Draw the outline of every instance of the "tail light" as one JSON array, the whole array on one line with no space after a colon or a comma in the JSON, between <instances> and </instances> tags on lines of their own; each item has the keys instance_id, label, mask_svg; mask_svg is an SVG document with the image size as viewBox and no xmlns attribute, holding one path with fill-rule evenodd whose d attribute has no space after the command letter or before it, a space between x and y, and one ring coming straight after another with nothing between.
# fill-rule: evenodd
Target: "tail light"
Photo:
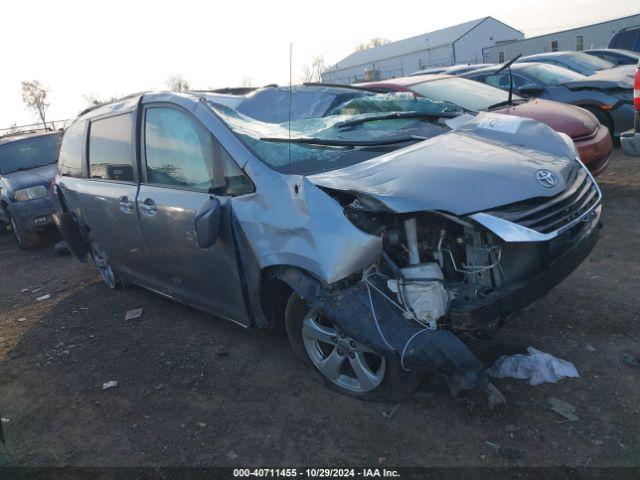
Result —
<instances>
[{"instance_id":1,"label":"tail light","mask_svg":"<svg viewBox=\"0 0 640 480\"><path fill-rule=\"evenodd\" d=\"M640 112L640 63L639 61L638 67L635 74L634 85L634 91L633 95L634 99L634 109L636 112Z\"/></svg>"}]
</instances>

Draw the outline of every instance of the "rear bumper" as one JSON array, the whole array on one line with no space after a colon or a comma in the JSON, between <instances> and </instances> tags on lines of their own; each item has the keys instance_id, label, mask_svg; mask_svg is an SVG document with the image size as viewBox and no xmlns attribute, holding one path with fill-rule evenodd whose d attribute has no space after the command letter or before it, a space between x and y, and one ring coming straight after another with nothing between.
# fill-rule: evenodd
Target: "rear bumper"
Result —
<instances>
[{"instance_id":1,"label":"rear bumper","mask_svg":"<svg viewBox=\"0 0 640 480\"><path fill-rule=\"evenodd\" d=\"M631 130L622 133L620 137L621 144L623 151L626 155L631 156L640 157L640 131Z\"/></svg>"},{"instance_id":2,"label":"rear bumper","mask_svg":"<svg viewBox=\"0 0 640 480\"><path fill-rule=\"evenodd\" d=\"M581 160L594 176L598 176L605 170L608 165L612 148L612 140L608 130L605 126L601 125L594 136L583 140L578 140L574 142L579 153Z\"/></svg>"},{"instance_id":3,"label":"rear bumper","mask_svg":"<svg viewBox=\"0 0 640 480\"><path fill-rule=\"evenodd\" d=\"M482 300L464 308L452 308L449 313L453 330L476 330L492 325L521 311L527 306L542 297L550 290L575 270L588 256L597 242L598 236L598 226L601 207L598 207L589 217L586 225L574 227L579 230L571 241L572 245L546 265L543 271L526 280L518 282L487 296Z\"/></svg>"},{"instance_id":4,"label":"rear bumper","mask_svg":"<svg viewBox=\"0 0 640 480\"><path fill-rule=\"evenodd\" d=\"M39 232L53 225L52 216L57 210L58 206L57 200L50 192L46 197L22 202L13 202L10 206L10 212L15 222L19 224L24 230L31 232Z\"/></svg>"}]
</instances>

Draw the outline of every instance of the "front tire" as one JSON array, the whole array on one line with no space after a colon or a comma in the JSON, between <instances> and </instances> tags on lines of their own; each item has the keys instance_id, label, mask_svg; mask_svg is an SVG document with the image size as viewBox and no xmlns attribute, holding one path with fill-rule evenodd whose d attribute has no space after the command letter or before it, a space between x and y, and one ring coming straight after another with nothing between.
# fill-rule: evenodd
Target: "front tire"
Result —
<instances>
[{"instance_id":1,"label":"front tire","mask_svg":"<svg viewBox=\"0 0 640 480\"><path fill-rule=\"evenodd\" d=\"M8 214L11 226L11 228L18 243L18 247L21 249L28 249L36 247L40 244L40 238L37 233L29 232L20 227L11 214Z\"/></svg>"},{"instance_id":2,"label":"front tire","mask_svg":"<svg viewBox=\"0 0 640 480\"><path fill-rule=\"evenodd\" d=\"M418 376L411 372L404 371L397 359L382 356L341 332L340 328L308 306L306 302L294 293L289 299L285 311L285 324L288 337L295 355L308 369L316 380L336 391L362 400L388 402L397 402L410 397L418 384Z\"/></svg>"}]
</instances>

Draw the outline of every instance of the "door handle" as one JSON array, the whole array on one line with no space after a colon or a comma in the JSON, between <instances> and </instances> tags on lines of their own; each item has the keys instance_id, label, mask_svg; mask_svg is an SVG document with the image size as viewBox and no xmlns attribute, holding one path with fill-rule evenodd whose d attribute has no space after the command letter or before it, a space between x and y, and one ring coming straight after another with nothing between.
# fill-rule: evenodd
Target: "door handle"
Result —
<instances>
[{"instance_id":1,"label":"door handle","mask_svg":"<svg viewBox=\"0 0 640 480\"><path fill-rule=\"evenodd\" d=\"M130 201L129 201L127 196L122 196L118 198L118 202L120 207L120 210L124 213L130 213L133 211L134 207L134 203Z\"/></svg>"},{"instance_id":2,"label":"door handle","mask_svg":"<svg viewBox=\"0 0 640 480\"><path fill-rule=\"evenodd\" d=\"M155 215L157 211L157 206L154 199L150 198L146 198L143 202L139 203L139 207L142 213L149 216Z\"/></svg>"}]
</instances>

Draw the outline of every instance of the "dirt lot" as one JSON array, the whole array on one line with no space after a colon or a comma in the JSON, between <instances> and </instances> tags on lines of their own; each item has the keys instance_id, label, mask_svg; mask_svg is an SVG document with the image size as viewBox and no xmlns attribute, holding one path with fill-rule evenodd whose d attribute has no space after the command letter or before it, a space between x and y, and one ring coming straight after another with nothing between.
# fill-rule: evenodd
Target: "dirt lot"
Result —
<instances>
[{"instance_id":1,"label":"dirt lot","mask_svg":"<svg viewBox=\"0 0 640 480\"><path fill-rule=\"evenodd\" d=\"M21 465L128 466L171 465L420 465L443 466L562 465L581 466L640 465L640 369L622 361L627 354L640 355L640 234L640 160L626 158L618 150L607 173L600 179L605 195L602 238L588 261L537 305L499 332L499 340L527 344L575 363L582 377L534 387L516 379L495 382L509 400L505 406L491 411L481 393L466 393L454 399L444 390L424 391L414 400L402 405L391 419L381 415L390 405L365 403L341 396L313 382L296 362L283 336L277 332L249 331L137 288L110 292L99 280L92 265L54 254L51 243L31 251L17 251L12 235L0 234L0 406L9 448ZM548 398L555 397L575 405L580 421L568 422L547 408ZM125 310L143 306L143 318L124 321ZM102 384L117 379L118 387L102 391ZM51 299L35 301L44 294L51 294Z\"/></svg>"}]
</instances>

